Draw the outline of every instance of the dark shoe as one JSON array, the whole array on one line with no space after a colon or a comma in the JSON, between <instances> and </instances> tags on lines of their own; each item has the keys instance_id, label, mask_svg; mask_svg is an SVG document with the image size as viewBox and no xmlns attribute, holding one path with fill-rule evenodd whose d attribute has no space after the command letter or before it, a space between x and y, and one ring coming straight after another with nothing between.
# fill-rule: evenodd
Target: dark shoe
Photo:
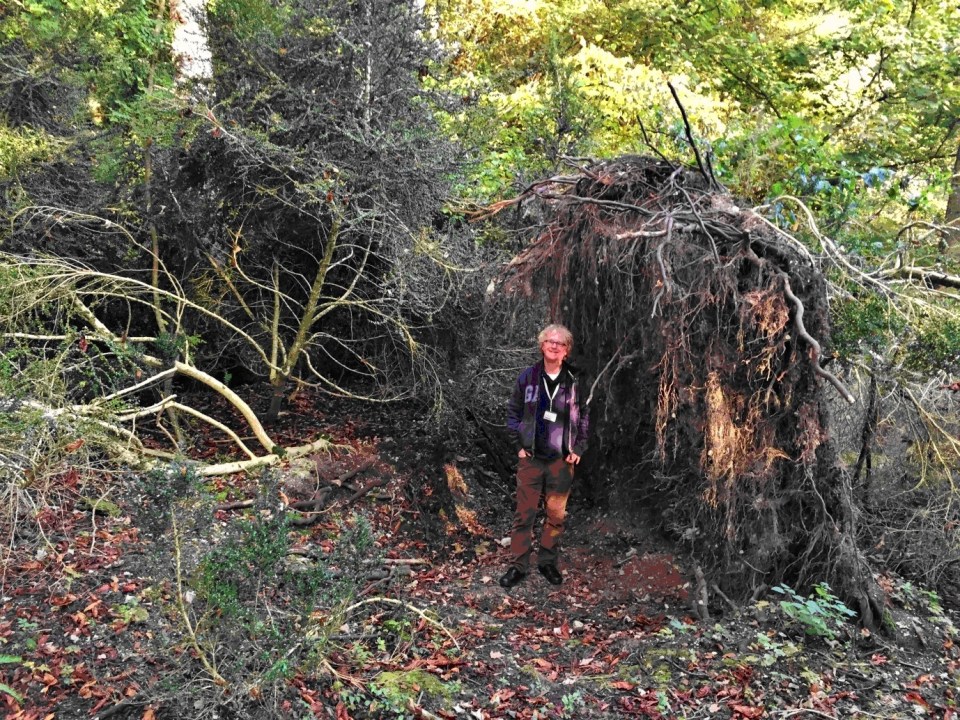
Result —
<instances>
[{"instance_id":1,"label":"dark shoe","mask_svg":"<svg viewBox=\"0 0 960 720\"><path fill-rule=\"evenodd\" d=\"M562 584L563 580L562 574L560 572L554 565L543 565L537 567L540 573L551 585L558 585Z\"/></svg>"},{"instance_id":2,"label":"dark shoe","mask_svg":"<svg viewBox=\"0 0 960 720\"><path fill-rule=\"evenodd\" d=\"M512 567L500 578L499 583L502 587L507 588L513 587L519 583L525 578L526 574L513 567Z\"/></svg>"}]
</instances>

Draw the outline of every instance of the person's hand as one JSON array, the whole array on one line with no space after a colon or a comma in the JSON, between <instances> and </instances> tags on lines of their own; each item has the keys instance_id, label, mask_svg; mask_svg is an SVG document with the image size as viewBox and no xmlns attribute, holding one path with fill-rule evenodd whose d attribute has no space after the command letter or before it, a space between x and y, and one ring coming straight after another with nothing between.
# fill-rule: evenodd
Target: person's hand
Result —
<instances>
[{"instance_id":1,"label":"person's hand","mask_svg":"<svg viewBox=\"0 0 960 720\"><path fill-rule=\"evenodd\" d=\"M521 448L518 453L518 457L523 458L529 457L528 456L528 454L525 449Z\"/></svg>"},{"instance_id":2,"label":"person's hand","mask_svg":"<svg viewBox=\"0 0 960 720\"><path fill-rule=\"evenodd\" d=\"M581 458L575 453L571 452L565 459L566 463L575 465L579 463Z\"/></svg>"}]
</instances>

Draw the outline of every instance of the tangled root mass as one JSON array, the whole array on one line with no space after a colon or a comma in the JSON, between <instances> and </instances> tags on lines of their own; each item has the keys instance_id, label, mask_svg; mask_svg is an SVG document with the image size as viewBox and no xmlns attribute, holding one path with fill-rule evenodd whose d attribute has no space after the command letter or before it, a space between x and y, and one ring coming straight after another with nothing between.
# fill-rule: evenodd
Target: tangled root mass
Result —
<instances>
[{"instance_id":1,"label":"tangled root mass","mask_svg":"<svg viewBox=\"0 0 960 720\"><path fill-rule=\"evenodd\" d=\"M849 393L821 364L820 338L829 337L826 282L814 258L801 243L742 205L698 171L649 158L629 157L590 166L571 176L555 177L536 184L511 203L536 204L547 219L534 240L511 262L504 285L514 293L546 292L553 318L569 325L577 338L579 364L591 380L594 445L590 467L594 493L621 507L654 504L728 592L744 595L764 584L785 581L801 584L827 580L858 605L869 624L875 608L869 567L854 543L856 516L846 475L839 469L829 431L826 392Z\"/></svg>"}]
</instances>

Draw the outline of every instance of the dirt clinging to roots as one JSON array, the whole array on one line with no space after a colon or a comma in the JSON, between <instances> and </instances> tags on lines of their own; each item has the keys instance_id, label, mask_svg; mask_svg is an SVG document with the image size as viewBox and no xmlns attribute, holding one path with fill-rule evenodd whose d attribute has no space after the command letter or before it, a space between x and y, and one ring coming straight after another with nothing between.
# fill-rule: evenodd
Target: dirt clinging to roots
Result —
<instances>
[{"instance_id":1,"label":"dirt clinging to roots","mask_svg":"<svg viewBox=\"0 0 960 720\"><path fill-rule=\"evenodd\" d=\"M837 468L835 449L829 439L826 394L847 391L822 364L822 343L829 337L827 282L806 246L724 191L709 175L658 159L627 157L582 168L576 175L554 177L534 185L512 202L546 218L537 235L509 266L503 283L509 297L547 293L553 318L570 326L577 338L577 359L590 382L594 450L587 470L601 499L620 507L656 506L664 525L685 539L722 588L743 596L782 579L800 583L829 579L857 601L869 622L874 604L868 569L853 541L856 513L850 502L849 481Z\"/></svg>"}]
</instances>

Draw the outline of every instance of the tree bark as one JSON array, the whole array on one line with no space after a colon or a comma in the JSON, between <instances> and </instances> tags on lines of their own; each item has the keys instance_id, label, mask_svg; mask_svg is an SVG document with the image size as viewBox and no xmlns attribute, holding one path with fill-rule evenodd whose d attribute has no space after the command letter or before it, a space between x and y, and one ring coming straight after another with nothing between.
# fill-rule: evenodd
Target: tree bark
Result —
<instances>
[{"instance_id":1,"label":"tree bark","mask_svg":"<svg viewBox=\"0 0 960 720\"><path fill-rule=\"evenodd\" d=\"M265 419L272 422L279 416L286 387L301 355L307 347L311 330L319 318L318 307L328 272L333 262L334 253L338 245L341 226L340 214L335 214L327 239L324 255L321 260L313 281L308 299L302 311L297 334L286 354L283 362L278 371L271 370L270 383L272 387L271 402ZM276 324L278 320L275 309L274 343L279 341L279 329ZM275 274L275 287L278 287L279 276Z\"/></svg>"},{"instance_id":2,"label":"tree bark","mask_svg":"<svg viewBox=\"0 0 960 720\"><path fill-rule=\"evenodd\" d=\"M953 174L951 178L951 190L948 198L945 216L945 223L952 229L948 230L947 242L948 246L953 247L960 245L960 144L958 147L953 168Z\"/></svg>"}]
</instances>

